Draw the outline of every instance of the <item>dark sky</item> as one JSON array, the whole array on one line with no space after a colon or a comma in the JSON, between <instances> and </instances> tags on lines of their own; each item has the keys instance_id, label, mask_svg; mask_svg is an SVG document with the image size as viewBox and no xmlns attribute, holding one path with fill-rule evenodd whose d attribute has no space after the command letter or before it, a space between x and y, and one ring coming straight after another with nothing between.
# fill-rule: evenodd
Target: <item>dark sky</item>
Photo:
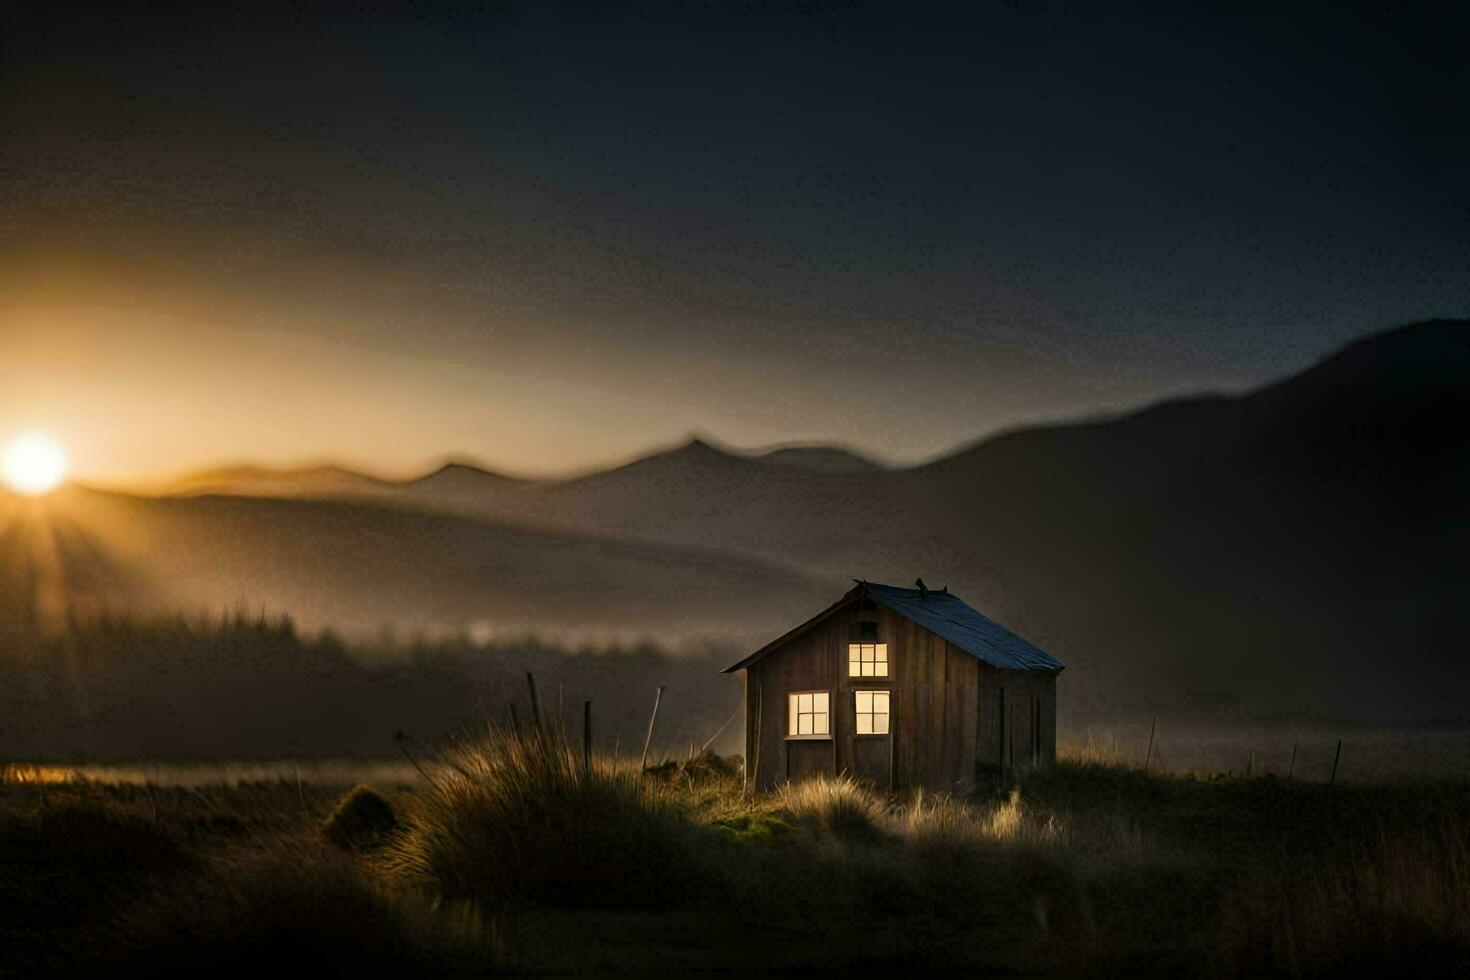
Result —
<instances>
[{"instance_id":1,"label":"dark sky","mask_svg":"<svg viewBox=\"0 0 1470 980\"><path fill-rule=\"evenodd\" d=\"M1419 317L1470 314L1470 5L1277 4L1043 6L514 4L450 13L407 5L365 5L328 15L250 4L225 13L187 4L120 10L28 2L6 7L0 37L0 432L41 425L68 441L83 473L123 477L242 457L279 461L328 455L400 470L453 451L516 470L541 472L601 463L697 429L737 445L833 438L906 462L1011 424L1128 406L1180 391L1248 385L1300 367L1351 337Z\"/></svg>"}]
</instances>

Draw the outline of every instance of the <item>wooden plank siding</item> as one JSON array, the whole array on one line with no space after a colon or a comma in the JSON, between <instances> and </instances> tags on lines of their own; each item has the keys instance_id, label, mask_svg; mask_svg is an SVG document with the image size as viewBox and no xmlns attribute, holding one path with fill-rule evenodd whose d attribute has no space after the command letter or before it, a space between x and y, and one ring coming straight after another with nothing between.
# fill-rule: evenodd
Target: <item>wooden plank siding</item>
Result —
<instances>
[{"instance_id":1,"label":"wooden plank siding","mask_svg":"<svg viewBox=\"0 0 1470 980\"><path fill-rule=\"evenodd\" d=\"M998 670L884 606L860 613L856 599L846 608L750 664L746 669L746 756L751 786L770 790L790 778L861 773L886 784L889 767L898 786L919 786L942 791L966 788L977 780L1002 776L1015 769L1055 757L1055 675L1046 672ZM829 691L831 741L787 741L789 692ZM847 647L857 621L878 622L877 642L888 645L889 678L848 678ZM865 689L888 690L891 698L890 746L882 737L856 735L853 691ZM1032 750L1039 721L1039 751ZM1002 716L1001 689L1007 702Z\"/></svg>"}]
</instances>

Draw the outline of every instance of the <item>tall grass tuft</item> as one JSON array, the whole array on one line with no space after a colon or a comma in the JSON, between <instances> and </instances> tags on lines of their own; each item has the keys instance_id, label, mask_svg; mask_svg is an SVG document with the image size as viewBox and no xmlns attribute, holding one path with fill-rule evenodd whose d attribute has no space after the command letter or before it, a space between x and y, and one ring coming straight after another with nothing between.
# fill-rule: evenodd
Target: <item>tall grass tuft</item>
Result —
<instances>
[{"instance_id":1,"label":"tall grass tuft","mask_svg":"<svg viewBox=\"0 0 1470 980\"><path fill-rule=\"evenodd\" d=\"M389 868L445 898L477 902L488 909L533 905L561 907L655 907L675 905L698 886L706 869L696 837L711 833L687 819L671 788L626 768L618 769L600 760L584 770L581 756L552 731L518 737L493 729L477 741L453 743L425 766L428 782L407 810L404 830L385 850Z\"/></svg>"},{"instance_id":2,"label":"tall grass tuft","mask_svg":"<svg viewBox=\"0 0 1470 980\"><path fill-rule=\"evenodd\" d=\"M840 841L875 841L886 836L886 807L882 799L866 787L846 776L833 779L817 779L783 785L778 794L779 807L792 825L826 839Z\"/></svg>"}]
</instances>

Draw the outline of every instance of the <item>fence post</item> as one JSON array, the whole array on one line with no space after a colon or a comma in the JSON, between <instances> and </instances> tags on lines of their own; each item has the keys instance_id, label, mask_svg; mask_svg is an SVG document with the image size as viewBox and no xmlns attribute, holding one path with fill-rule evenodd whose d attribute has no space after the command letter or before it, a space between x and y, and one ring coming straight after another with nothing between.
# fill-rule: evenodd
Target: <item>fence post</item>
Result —
<instances>
[{"instance_id":1,"label":"fence post","mask_svg":"<svg viewBox=\"0 0 1470 980\"><path fill-rule=\"evenodd\" d=\"M508 703L509 718L513 735L518 741L520 738L520 728L516 708L513 703Z\"/></svg>"},{"instance_id":2,"label":"fence post","mask_svg":"<svg viewBox=\"0 0 1470 980\"><path fill-rule=\"evenodd\" d=\"M1330 779L1329 785L1335 785L1342 745L1342 740L1338 739L1332 771Z\"/></svg>"},{"instance_id":3,"label":"fence post","mask_svg":"<svg viewBox=\"0 0 1470 980\"><path fill-rule=\"evenodd\" d=\"M539 701L533 673L528 671L526 676L528 684L531 706L533 727L540 735L541 727L541 715Z\"/></svg>"},{"instance_id":4,"label":"fence post","mask_svg":"<svg viewBox=\"0 0 1470 980\"><path fill-rule=\"evenodd\" d=\"M647 767L647 759L662 694L666 687L659 685L656 691L656 696L647 731L640 764L640 777Z\"/></svg>"},{"instance_id":5,"label":"fence post","mask_svg":"<svg viewBox=\"0 0 1470 980\"><path fill-rule=\"evenodd\" d=\"M1146 755L1144 770L1146 774L1149 770L1156 729L1157 718L1155 715L1151 723L1150 733Z\"/></svg>"},{"instance_id":6,"label":"fence post","mask_svg":"<svg viewBox=\"0 0 1470 980\"><path fill-rule=\"evenodd\" d=\"M583 765L584 771L590 771L592 744L592 701L587 699L584 703L583 732Z\"/></svg>"}]
</instances>

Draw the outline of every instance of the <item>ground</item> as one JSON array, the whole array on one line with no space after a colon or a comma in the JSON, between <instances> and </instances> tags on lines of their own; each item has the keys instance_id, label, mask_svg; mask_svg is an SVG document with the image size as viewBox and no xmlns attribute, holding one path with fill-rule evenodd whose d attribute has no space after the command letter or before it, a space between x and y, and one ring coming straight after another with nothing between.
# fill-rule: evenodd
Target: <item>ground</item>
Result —
<instances>
[{"instance_id":1,"label":"ground","mask_svg":"<svg viewBox=\"0 0 1470 980\"><path fill-rule=\"evenodd\" d=\"M1380 964L1423 972L1470 968L1470 782L1445 778L1332 785L1274 776L1143 772L1139 766L1079 760L963 795L881 797L846 781L804 784L770 796L745 796L736 768L713 756L666 766L642 776L599 759L587 773L578 755L555 742L492 735L416 762L424 768L365 767L374 782L341 808L377 821L366 835L334 833L332 816L354 785L348 766L308 769L311 777L190 785L68 779L65 773L12 767L0 791L0 973L204 969L226 961L238 966L289 943L294 962L419 972L599 973L731 969L875 970L914 964L1052 975L1129 972L1220 975L1337 972Z\"/></svg>"}]
</instances>

